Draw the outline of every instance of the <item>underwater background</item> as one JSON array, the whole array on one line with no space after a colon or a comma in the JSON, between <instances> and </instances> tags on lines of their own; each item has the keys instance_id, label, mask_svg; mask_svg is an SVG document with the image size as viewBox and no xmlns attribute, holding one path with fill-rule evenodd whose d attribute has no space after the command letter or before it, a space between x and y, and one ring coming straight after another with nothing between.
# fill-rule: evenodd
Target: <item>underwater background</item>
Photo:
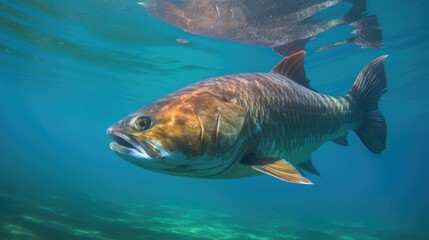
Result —
<instances>
[{"instance_id":1,"label":"underwater background","mask_svg":"<svg viewBox=\"0 0 429 240\"><path fill-rule=\"evenodd\" d=\"M0 5L0 239L320 239L324 240L429 239L429 163L428 159L429 113L429 1L368 0L368 12L376 15L383 29L384 49L362 49L357 45L348 44L322 52L314 52L319 47L349 35L352 28L343 26L322 34L307 45L306 71L313 88L328 95L345 95L362 67L378 56L388 54L386 65L388 91L379 105L388 123L388 147L380 156L370 153L354 134L349 135L350 147L342 147L329 141L313 154L313 161L323 177L308 176L315 184L310 186L290 184L265 176L228 180L212 180L185 178L156 173L135 166L115 155L109 148L110 139L105 133L107 127L133 111L179 88L203 79L224 74L247 72L268 72L282 57L270 49L189 34L149 15L136 1L92 0L58 1L50 0L1 0Z\"/></svg>"}]
</instances>

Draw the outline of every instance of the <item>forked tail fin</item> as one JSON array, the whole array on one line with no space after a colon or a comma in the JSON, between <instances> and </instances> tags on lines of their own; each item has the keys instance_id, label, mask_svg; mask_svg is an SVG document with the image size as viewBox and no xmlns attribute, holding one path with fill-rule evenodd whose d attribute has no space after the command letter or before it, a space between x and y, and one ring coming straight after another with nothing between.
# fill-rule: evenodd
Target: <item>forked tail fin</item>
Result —
<instances>
[{"instance_id":1,"label":"forked tail fin","mask_svg":"<svg viewBox=\"0 0 429 240\"><path fill-rule=\"evenodd\" d=\"M387 55L385 55L374 60L362 69L348 95L356 102L363 112L363 116L361 124L355 131L361 140L371 152L379 154L386 148L386 123L384 118L378 108L378 103L383 94L386 92L387 88L386 78L384 66L384 62Z\"/></svg>"}]
</instances>

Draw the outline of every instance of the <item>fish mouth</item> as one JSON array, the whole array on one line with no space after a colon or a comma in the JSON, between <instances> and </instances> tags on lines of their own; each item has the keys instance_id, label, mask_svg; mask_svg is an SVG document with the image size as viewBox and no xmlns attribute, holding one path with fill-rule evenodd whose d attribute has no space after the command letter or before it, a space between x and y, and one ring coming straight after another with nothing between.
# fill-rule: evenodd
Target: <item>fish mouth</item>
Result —
<instances>
[{"instance_id":1,"label":"fish mouth","mask_svg":"<svg viewBox=\"0 0 429 240\"><path fill-rule=\"evenodd\" d=\"M111 137L114 141L110 143L111 150L116 152L120 154L130 155L138 158L149 159L159 159L163 157L170 156L170 154L158 144L152 141L148 140L137 141L137 140L134 136L113 130L113 129L109 128L106 133Z\"/></svg>"}]
</instances>

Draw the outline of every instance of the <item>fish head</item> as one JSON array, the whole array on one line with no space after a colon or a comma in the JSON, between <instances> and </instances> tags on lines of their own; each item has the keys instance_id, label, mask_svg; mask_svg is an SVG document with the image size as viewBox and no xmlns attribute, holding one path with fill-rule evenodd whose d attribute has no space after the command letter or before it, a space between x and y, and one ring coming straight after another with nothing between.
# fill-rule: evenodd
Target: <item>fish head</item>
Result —
<instances>
[{"instance_id":1,"label":"fish head","mask_svg":"<svg viewBox=\"0 0 429 240\"><path fill-rule=\"evenodd\" d=\"M195 177L204 177L213 176L223 171L233 164L234 156L242 152L246 141L246 131L243 131L246 120L246 111L241 107L218 97L209 92L199 92L197 93L186 93L167 96L131 114L110 127L106 132L114 141L110 143L110 148L121 157L141 167L155 171L175 175L181 175Z\"/></svg>"}]
</instances>

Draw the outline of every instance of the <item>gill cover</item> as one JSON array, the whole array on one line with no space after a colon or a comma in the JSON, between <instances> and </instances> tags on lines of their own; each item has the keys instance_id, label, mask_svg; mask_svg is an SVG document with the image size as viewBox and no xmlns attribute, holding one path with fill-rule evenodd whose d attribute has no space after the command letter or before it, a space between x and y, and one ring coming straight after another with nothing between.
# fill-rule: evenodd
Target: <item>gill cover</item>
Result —
<instances>
[{"instance_id":1,"label":"gill cover","mask_svg":"<svg viewBox=\"0 0 429 240\"><path fill-rule=\"evenodd\" d=\"M235 144L238 140L243 130L243 126L245 125L246 114L246 110L240 106L227 100L221 99L209 92L202 92L197 94L197 97L192 100L192 104L199 121L200 129L200 140L203 144L201 145L208 149L206 149L209 153L217 155L223 154L229 151Z\"/></svg>"}]
</instances>

